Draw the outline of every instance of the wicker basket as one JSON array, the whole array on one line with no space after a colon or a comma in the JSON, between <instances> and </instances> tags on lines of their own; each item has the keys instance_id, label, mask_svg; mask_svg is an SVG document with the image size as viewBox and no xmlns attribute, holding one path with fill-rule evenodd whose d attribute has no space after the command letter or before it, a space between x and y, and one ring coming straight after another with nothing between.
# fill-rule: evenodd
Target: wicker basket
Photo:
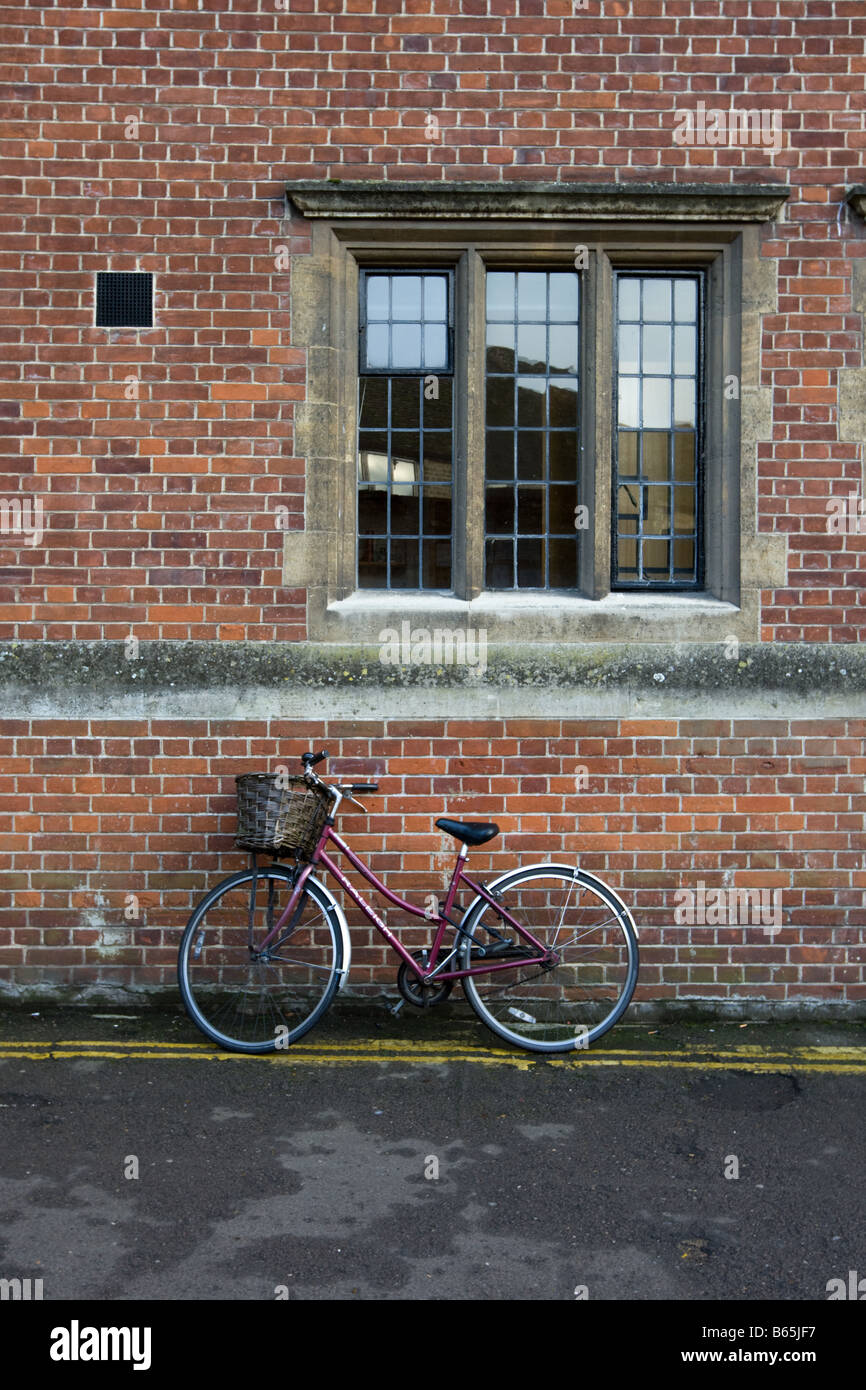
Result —
<instances>
[{"instance_id":1,"label":"wicker basket","mask_svg":"<svg viewBox=\"0 0 866 1390\"><path fill-rule=\"evenodd\" d=\"M308 786L302 777L281 778L277 773L248 773L236 777L238 809L237 847L251 851L263 851L278 855L294 854L299 858L308 859L312 856L328 813L329 799L321 792Z\"/></svg>"}]
</instances>

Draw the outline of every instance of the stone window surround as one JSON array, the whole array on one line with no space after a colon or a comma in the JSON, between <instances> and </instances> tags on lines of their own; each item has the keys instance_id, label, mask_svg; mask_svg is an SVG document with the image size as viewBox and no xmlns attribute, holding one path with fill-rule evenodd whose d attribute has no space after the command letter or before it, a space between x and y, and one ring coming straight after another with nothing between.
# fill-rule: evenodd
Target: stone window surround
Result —
<instances>
[{"instance_id":1,"label":"stone window surround","mask_svg":"<svg viewBox=\"0 0 866 1390\"><path fill-rule=\"evenodd\" d=\"M289 199L311 224L311 254L292 261L292 342L307 350L307 395L295 411L296 453L307 460L305 531L285 533L283 584L307 590L308 638L315 643L375 643L381 630L409 618L415 627L484 627L489 642L639 642L759 640L760 590L784 586L787 578L786 537L757 531L756 444L772 437L772 390L760 386L760 317L776 308L776 265L760 256L760 223L776 219L789 190L781 185L429 185L305 181L288 188ZM593 546L582 546L581 595L487 592L481 588L481 545L474 536L465 551L455 544L455 591L465 597L355 589L356 442L358 267L370 265L447 264L456 267L457 315L467 329L457 340L457 376L470 384L458 397L455 504L481 524L483 484L481 467L466 468L466 460L483 460L483 278L485 264L572 264L576 245L590 248L583 303L585 427L600 464L583 463L582 493L591 479L597 524ZM706 586L704 593L611 593L609 516L613 373L593 370L595 362L612 362L612 278L616 267L705 268L707 276L707 379L721 383L707 394ZM740 398L726 401L721 386L726 375L739 378Z\"/></svg>"}]
</instances>

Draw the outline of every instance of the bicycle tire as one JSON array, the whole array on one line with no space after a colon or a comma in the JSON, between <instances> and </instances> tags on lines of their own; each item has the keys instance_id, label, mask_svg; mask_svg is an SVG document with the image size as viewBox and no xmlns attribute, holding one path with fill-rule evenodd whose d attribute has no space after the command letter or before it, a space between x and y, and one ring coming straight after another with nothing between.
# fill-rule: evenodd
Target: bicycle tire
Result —
<instances>
[{"instance_id":1,"label":"bicycle tire","mask_svg":"<svg viewBox=\"0 0 866 1390\"><path fill-rule=\"evenodd\" d=\"M627 907L610 887L597 877L568 865L548 864L513 870L491 884L517 921L522 921L519 903L509 900L509 890L546 881L581 887L572 914L576 922L584 890L594 895L610 915L593 928L587 916L576 929L581 935L558 944L575 946L572 976L553 985L554 970L517 965L513 1003L509 1004L506 994L511 985L498 982L511 971L463 977L463 991L479 1018L500 1038L522 1049L540 1053L561 1053L588 1047L617 1023L630 1003L639 971L638 933ZM461 970L478 964L484 940L477 935L494 928L493 935L514 934L481 897L476 897L465 913L460 928L471 935L463 939L460 949ZM589 1022L611 993L615 962L612 948L597 943L577 944L613 921L615 939L621 932L624 961L615 1000L602 1018ZM540 941L542 929L541 920L529 920L524 908L523 923ZM529 990L532 1004L519 1009L520 989ZM554 1004L558 1004L563 1022L554 1024L551 1015ZM522 1031L505 1021L510 1015L522 1024ZM595 977L591 984L579 983L577 971L582 969L584 981ZM593 1000L579 998L580 988ZM566 907L556 931L561 933ZM563 996L559 1002L554 996L557 988ZM542 927L550 935L553 924ZM596 950L594 960L587 952Z\"/></svg>"},{"instance_id":2,"label":"bicycle tire","mask_svg":"<svg viewBox=\"0 0 866 1390\"><path fill-rule=\"evenodd\" d=\"M253 871L248 868L220 882L196 905L184 931L178 954L178 983L185 1008L194 1023L209 1038L227 1050L261 1055L287 1048L315 1025L331 1005L339 984L343 961L343 942L325 891L310 877L305 885L303 919L293 931L295 958L280 957L263 961L250 956L246 904ZM273 902L272 884L282 886L285 906L292 889L292 870L272 863L257 871L256 912L263 890ZM298 982L292 984L291 1009L287 1014L284 1004L289 1002L289 972L278 967L293 962ZM204 918L232 893L232 904L223 903L222 916L214 912L208 924ZM306 992L312 1005L308 1015L299 1016ZM260 1032L262 1037L239 1036L242 1024L251 1032ZM263 1000L268 982L273 986L275 997ZM256 932L260 941L265 934L266 918ZM307 960L295 959L306 950ZM274 909L271 920L279 920Z\"/></svg>"}]
</instances>

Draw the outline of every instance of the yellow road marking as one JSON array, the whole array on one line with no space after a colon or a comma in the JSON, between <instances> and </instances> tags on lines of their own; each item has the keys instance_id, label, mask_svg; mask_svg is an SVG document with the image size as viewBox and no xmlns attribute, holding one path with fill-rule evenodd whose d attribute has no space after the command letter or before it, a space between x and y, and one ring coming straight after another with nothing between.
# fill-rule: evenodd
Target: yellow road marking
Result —
<instances>
[{"instance_id":1,"label":"yellow road marking","mask_svg":"<svg viewBox=\"0 0 866 1390\"><path fill-rule=\"evenodd\" d=\"M590 1048L585 1055L603 1055L607 1057L675 1057L702 1055L710 1057L799 1058L860 1060L866 1063L866 1046L843 1045L805 1046L774 1049L758 1045L721 1046L709 1044L694 1044L672 1050L657 1048L643 1052L636 1048ZM293 1047L317 1052L328 1050L343 1052L352 1050L366 1054L371 1052L404 1053L440 1053L476 1055L480 1052L498 1055L513 1055L503 1049L467 1042L439 1040L409 1042L402 1039L383 1040L374 1038L345 1041L321 1041L315 1044L306 1043ZM208 1042L161 1042L153 1040L120 1040L106 1039L34 1040L0 1040L0 1052L7 1048L33 1048L45 1050L76 1048L120 1048L124 1050L161 1049L172 1052L212 1052L215 1046Z\"/></svg>"},{"instance_id":2,"label":"yellow road marking","mask_svg":"<svg viewBox=\"0 0 866 1390\"><path fill-rule=\"evenodd\" d=\"M445 1065L466 1060L485 1066L509 1066L524 1070L539 1063L561 1067L633 1067L655 1069L668 1068L702 1070L743 1070L756 1073L801 1071L842 1074L866 1071L866 1047L818 1046L781 1050L751 1045L723 1048L700 1044L676 1051L655 1050L642 1053L635 1049L603 1049L577 1050L564 1056L522 1053L457 1043L427 1041L409 1044L402 1040L375 1040L295 1046L288 1050L257 1056L225 1051L207 1043L172 1043L151 1041L77 1040L58 1042L0 1041L0 1059L55 1060L70 1058L100 1058L110 1060L264 1061L277 1065L335 1066L372 1064L390 1061L411 1065Z\"/></svg>"}]
</instances>

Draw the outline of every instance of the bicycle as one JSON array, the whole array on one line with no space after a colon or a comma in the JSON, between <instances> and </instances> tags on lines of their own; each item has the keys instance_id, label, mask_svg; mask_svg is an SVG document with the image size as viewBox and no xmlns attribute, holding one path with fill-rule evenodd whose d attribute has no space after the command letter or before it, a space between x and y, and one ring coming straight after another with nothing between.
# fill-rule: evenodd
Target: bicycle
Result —
<instances>
[{"instance_id":1,"label":"bicycle","mask_svg":"<svg viewBox=\"0 0 866 1390\"><path fill-rule=\"evenodd\" d=\"M501 1039L535 1053L561 1053L589 1046L616 1024L629 1005L638 974L638 932L627 907L613 889L592 875L566 863L536 864L509 870L487 884L473 881L464 870L470 847L487 843L500 832L497 824L438 819L435 825L461 843L443 904L436 896L436 908L420 907L392 892L333 829L342 802L368 812L354 796L378 791L378 783L327 784L312 769L329 755L325 752L303 754L304 777L294 778L281 807L283 832L267 831L268 847L275 859L265 869L253 864L218 884L193 910L180 945L177 976L186 1010L202 1032L228 1050L262 1055L292 1045L320 1020L350 976L351 944L345 913L336 897L314 872L319 865L329 873L401 959L396 982L403 1002L427 1008L448 998L457 980L477 1015ZM430 947L410 953L327 853L332 844L376 891L399 910L436 925ZM455 903L461 884L475 896L465 909ZM281 865L275 858L287 853L301 854L296 865Z\"/></svg>"}]
</instances>

